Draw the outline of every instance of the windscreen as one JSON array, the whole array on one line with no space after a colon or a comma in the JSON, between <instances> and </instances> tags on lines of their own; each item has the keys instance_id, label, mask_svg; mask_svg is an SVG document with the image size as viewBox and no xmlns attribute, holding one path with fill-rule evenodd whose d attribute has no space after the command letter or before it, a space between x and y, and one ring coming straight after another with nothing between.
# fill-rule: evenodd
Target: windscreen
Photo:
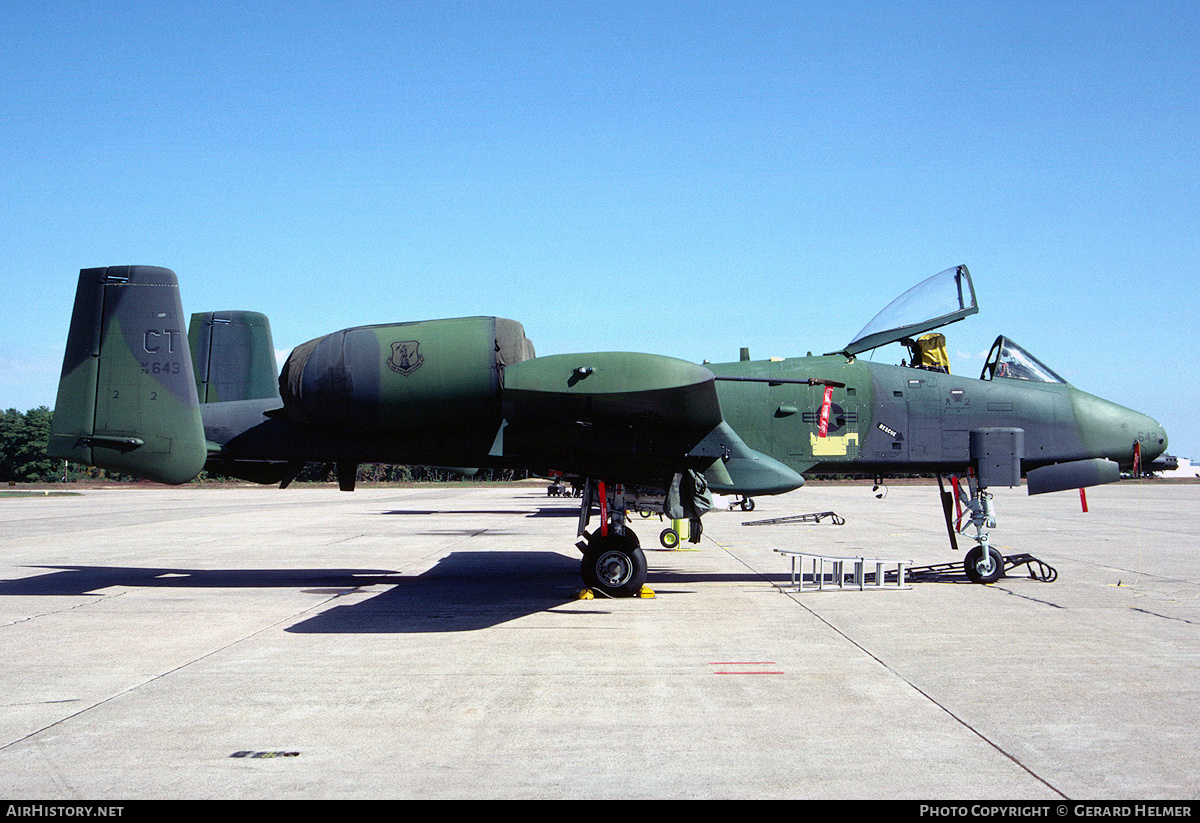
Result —
<instances>
[{"instance_id":1,"label":"windscreen","mask_svg":"<svg viewBox=\"0 0 1200 823\"><path fill-rule=\"evenodd\" d=\"M1003 336L999 336L993 345L981 375L981 379L1014 379L1048 383L1066 383L1066 381L1019 345Z\"/></svg>"}]
</instances>

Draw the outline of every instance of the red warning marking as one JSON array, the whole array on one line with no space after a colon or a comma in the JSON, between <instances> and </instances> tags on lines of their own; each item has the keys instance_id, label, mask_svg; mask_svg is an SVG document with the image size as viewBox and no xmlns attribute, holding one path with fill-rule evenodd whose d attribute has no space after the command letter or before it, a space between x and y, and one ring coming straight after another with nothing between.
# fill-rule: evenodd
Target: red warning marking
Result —
<instances>
[{"instance_id":1,"label":"red warning marking","mask_svg":"<svg viewBox=\"0 0 1200 823\"><path fill-rule=\"evenodd\" d=\"M747 667L773 666L778 665L773 661L751 661L747 662L732 661L730 662L712 662L708 664L715 667L721 667L736 668L739 670L733 671L723 670L714 672L714 674L785 674L780 670L752 670Z\"/></svg>"},{"instance_id":2,"label":"red warning marking","mask_svg":"<svg viewBox=\"0 0 1200 823\"><path fill-rule=\"evenodd\" d=\"M604 481L598 481L597 486L599 498L600 516L601 521L600 530L601 536L608 536L608 516L606 487Z\"/></svg>"},{"instance_id":3,"label":"red warning marking","mask_svg":"<svg viewBox=\"0 0 1200 823\"><path fill-rule=\"evenodd\" d=\"M775 661L726 661L722 662L711 662L707 665L718 666L748 666L771 665L775 665Z\"/></svg>"},{"instance_id":4,"label":"red warning marking","mask_svg":"<svg viewBox=\"0 0 1200 823\"><path fill-rule=\"evenodd\" d=\"M828 425L830 414L832 398L832 386L826 386L824 392L823 402L820 413L818 428L818 438L826 438L828 433Z\"/></svg>"}]
</instances>

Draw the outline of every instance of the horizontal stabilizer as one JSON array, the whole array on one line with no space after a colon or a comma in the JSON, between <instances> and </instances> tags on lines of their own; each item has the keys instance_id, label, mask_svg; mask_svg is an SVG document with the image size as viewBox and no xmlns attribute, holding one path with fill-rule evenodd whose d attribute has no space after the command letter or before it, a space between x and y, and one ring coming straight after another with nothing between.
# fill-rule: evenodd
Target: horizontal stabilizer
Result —
<instances>
[{"instance_id":1,"label":"horizontal stabilizer","mask_svg":"<svg viewBox=\"0 0 1200 823\"><path fill-rule=\"evenodd\" d=\"M1051 465L1029 471L1027 475L1027 493L1033 495L1081 488L1109 483L1119 480L1120 473L1118 464L1113 461L1100 458Z\"/></svg>"}]
</instances>

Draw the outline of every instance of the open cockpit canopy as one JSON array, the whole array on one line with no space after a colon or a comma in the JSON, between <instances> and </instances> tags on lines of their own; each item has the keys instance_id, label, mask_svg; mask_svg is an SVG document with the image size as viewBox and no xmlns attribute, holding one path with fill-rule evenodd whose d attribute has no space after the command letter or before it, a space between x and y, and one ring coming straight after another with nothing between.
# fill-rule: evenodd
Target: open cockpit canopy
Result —
<instances>
[{"instance_id":1,"label":"open cockpit canopy","mask_svg":"<svg viewBox=\"0 0 1200 823\"><path fill-rule=\"evenodd\" d=\"M853 355L921 334L957 321L978 311L973 285L966 265L961 265L942 272L918 284L898 297L868 323L842 351L848 355Z\"/></svg>"},{"instance_id":2,"label":"open cockpit canopy","mask_svg":"<svg viewBox=\"0 0 1200 823\"><path fill-rule=\"evenodd\" d=\"M1004 379L1013 379L1049 383L1067 383L1064 379L1020 346L1002 335L997 338L990 351L980 376L981 380Z\"/></svg>"}]
</instances>

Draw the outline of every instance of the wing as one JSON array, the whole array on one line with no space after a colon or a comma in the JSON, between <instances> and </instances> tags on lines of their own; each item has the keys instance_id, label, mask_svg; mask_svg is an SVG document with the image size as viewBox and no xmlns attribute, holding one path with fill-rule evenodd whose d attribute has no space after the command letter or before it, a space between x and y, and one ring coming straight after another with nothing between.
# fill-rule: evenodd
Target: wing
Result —
<instances>
[{"instance_id":1,"label":"wing","mask_svg":"<svg viewBox=\"0 0 1200 823\"><path fill-rule=\"evenodd\" d=\"M505 369L502 408L503 422L491 455L610 481L662 485L679 471L702 471L714 491L753 494L780 493L803 485L803 477L775 459L749 448L724 420L711 371L702 366L669 357L641 353L609 352L545 356L521 362Z\"/></svg>"}]
</instances>

